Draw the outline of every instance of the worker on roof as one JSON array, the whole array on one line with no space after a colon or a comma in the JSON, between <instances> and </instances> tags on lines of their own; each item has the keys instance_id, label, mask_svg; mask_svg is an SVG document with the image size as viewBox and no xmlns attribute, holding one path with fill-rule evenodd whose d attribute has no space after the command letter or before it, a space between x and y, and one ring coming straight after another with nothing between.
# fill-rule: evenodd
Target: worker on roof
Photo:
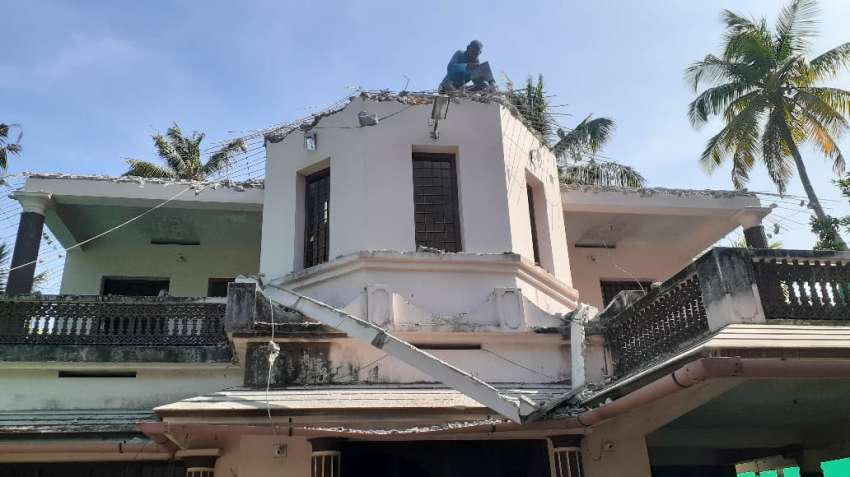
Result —
<instances>
[{"instance_id":1,"label":"worker on roof","mask_svg":"<svg viewBox=\"0 0 850 477\"><path fill-rule=\"evenodd\" d=\"M439 88L440 93L452 92L465 89L467 83L472 81L473 85L470 91L491 91L495 89L495 83L488 63L479 63L479 57L483 47L482 41L472 40L464 51L459 50L455 52L447 66L447 73Z\"/></svg>"}]
</instances>

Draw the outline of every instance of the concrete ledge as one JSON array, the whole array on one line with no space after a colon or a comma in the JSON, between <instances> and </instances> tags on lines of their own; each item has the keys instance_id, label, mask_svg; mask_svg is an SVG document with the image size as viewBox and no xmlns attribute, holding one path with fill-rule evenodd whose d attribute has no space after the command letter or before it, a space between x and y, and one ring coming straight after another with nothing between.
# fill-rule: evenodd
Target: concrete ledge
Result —
<instances>
[{"instance_id":1,"label":"concrete ledge","mask_svg":"<svg viewBox=\"0 0 850 477\"><path fill-rule=\"evenodd\" d=\"M0 367L10 363L34 362L38 363L53 362L141 363L231 363L231 349L226 343L213 346L140 346L66 345L42 345L26 344L0 345Z\"/></svg>"}]
</instances>

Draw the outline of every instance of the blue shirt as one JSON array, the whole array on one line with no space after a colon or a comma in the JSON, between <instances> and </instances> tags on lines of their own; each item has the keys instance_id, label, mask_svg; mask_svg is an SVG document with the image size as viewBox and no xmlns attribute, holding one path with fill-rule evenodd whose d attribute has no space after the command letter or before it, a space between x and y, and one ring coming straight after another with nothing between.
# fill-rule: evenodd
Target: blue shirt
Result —
<instances>
[{"instance_id":1,"label":"blue shirt","mask_svg":"<svg viewBox=\"0 0 850 477\"><path fill-rule=\"evenodd\" d=\"M449 80L456 88L461 87L471 80L471 75L468 69L468 65L469 61L467 57L466 52L462 50L458 50L451 58L447 66L447 74L443 81Z\"/></svg>"}]
</instances>

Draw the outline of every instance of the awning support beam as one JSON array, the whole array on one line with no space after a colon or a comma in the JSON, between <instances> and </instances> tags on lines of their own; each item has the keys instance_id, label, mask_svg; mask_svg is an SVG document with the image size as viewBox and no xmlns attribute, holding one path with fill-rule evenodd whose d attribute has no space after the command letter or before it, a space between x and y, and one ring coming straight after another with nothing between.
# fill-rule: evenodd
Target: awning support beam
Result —
<instances>
[{"instance_id":1,"label":"awning support beam","mask_svg":"<svg viewBox=\"0 0 850 477\"><path fill-rule=\"evenodd\" d=\"M531 402L521 398L514 398L500 393L497 389L478 378L430 354L395 336L374 324L319 301L271 284L264 284L254 279L240 279L239 282L252 282L257 284L258 291L274 302L285 307L298 311L308 317L363 341L413 367L419 371L471 398L495 411L506 418L516 423L522 423L537 407Z\"/></svg>"}]
</instances>

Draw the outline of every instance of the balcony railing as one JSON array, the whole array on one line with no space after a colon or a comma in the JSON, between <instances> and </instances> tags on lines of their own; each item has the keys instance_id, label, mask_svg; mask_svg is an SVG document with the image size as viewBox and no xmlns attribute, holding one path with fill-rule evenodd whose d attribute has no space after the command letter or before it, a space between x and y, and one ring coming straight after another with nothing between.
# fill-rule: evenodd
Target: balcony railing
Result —
<instances>
[{"instance_id":1,"label":"balcony railing","mask_svg":"<svg viewBox=\"0 0 850 477\"><path fill-rule=\"evenodd\" d=\"M850 321L850 253L822 252L787 250L765 250L714 248L676 275L626 307L609 307L601 313L595 326L604 336L613 360L616 375L622 376L648 365L700 341L711 333L731 323L765 323L786 320L833 323L839 320Z\"/></svg>"},{"instance_id":2,"label":"balcony railing","mask_svg":"<svg viewBox=\"0 0 850 477\"><path fill-rule=\"evenodd\" d=\"M225 302L200 298L71 296L67 295L51 296L32 296L0 297L0 344L102 345L191 346L223 344L226 340L224 329Z\"/></svg>"}]
</instances>

